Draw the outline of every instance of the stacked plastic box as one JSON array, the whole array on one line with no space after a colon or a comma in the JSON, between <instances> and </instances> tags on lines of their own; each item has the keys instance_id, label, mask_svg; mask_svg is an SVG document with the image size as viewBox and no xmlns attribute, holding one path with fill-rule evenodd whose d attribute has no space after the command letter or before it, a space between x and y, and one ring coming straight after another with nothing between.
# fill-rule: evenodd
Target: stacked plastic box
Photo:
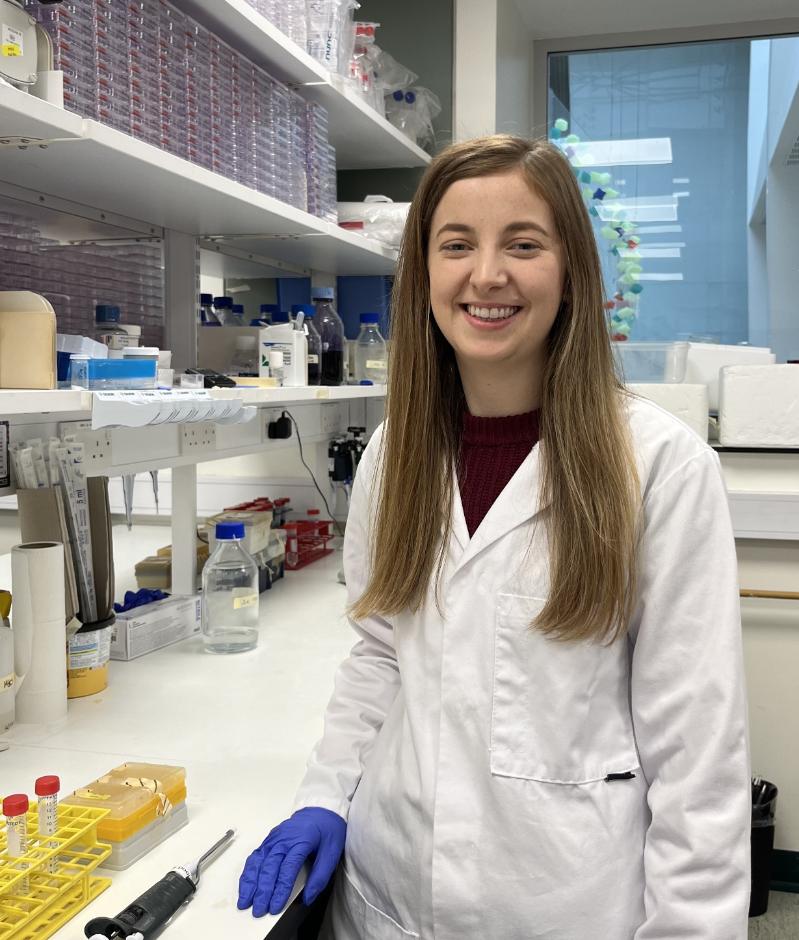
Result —
<instances>
[{"instance_id":1,"label":"stacked plastic box","mask_svg":"<svg viewBox=\"0 0 799 940\"><path fill-rule=\"evenodd\" d=\"M142 327L141 345L159 345L163 344L164 303L163 268L161 246L148 244L101 246L94 245L64 246L43 238L35 222L25 216L0 212L0 290L32 290L47 297L56 312L58 332L91 336L94 328L94 308L97 303L112 303L121 307L124 322Z\"/></svg>"},{"instance_id":2,"label":"stacked plastic box","mask_svg":"<svg viewBox=\"0 0 799 940\"><path fill-rule=\"evenodd\" d=\"M249 4L305 51L308 36L306 0L246 0Z\"/></svg>"},{"instance_id":3,"label":"stacked plastic box","mask_svg":"<svg viewBox=\"0 0 799 940\"><path fill-rule=\"evenodd\" d=\"M335 170L326 141L327 123L320 118L315 126L313 142L309 141L305 100L164 0L70 0L58 6L44 6L36 0L26 0L26 8L42 22L53 40L56 67L65 71L65 106L306 211L309 189L335 187ZM301 45L305 19L304 2L273 3L270 16L286 17ZM309 161L310 149L325 158L320 166Z\"/></svg>"},{"instance_id":4,"label":"stacked plastic box","mask_svg":"<svg viewBox=\"0 0 799 940\"><path fill-rule=\"evenodd\" d=\"M328 115L325 108L315 103L309 103L306 108L307 142L306 162L308 211L317 216L337 223L336 178L335 149L328 144Z\"/></svg>"}]
</instances>

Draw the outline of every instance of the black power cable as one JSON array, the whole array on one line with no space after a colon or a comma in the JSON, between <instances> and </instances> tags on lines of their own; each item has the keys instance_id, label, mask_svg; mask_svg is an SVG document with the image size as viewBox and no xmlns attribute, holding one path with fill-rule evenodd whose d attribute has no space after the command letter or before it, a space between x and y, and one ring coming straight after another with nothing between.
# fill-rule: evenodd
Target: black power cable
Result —
<instances>
[{"instance_id":1,"label":"black power cable","mask_svg":"<svg viewBox=\"0 0 799 940\"><path fill-rule=\"evenodd\" d=\"M303 465L308 472L323 502L329 518L333 523L339 536L343 537L343 532L339 523L333 516L325 496L318 483L312 470L305 460L303 450L301 438L296 420L292 414L287 410L283 410L282 415L287 416L292 422L297 437L300 459Z\"/></svg>"}]
</instances>

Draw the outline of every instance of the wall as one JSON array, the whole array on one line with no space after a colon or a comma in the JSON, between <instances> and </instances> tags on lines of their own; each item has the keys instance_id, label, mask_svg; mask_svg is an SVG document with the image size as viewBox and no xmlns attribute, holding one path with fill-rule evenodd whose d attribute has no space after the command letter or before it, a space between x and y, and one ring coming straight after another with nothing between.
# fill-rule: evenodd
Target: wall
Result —
<instances>
[{"instance_id":1,"label":"wall","mask_svg":"<svg viewBox=\"0 0 799 940\"><path fill-rule=\"evenodd\" d=\"M514 0L507 0L498 4L496 36L496 83L495 132L526 136L546 135L546 127L532 128L532 42L525 23Z\"/></svg>"},{"instance_id":2,"label":"wall","mask_svg":"<svg viewBox=\"0 0 799 940\"><path fill-rule=\"evenodd\" d=\"M356 15L359 20L379 22L381 26L376 33L376 42L401 63L418 74L417 84L430 89L439 97L442 109L440 115L433 121L436 152L453 140L452 96L453 92L453 0L436 0L432 4L420 0L403 0L402 4L389 0L361 0L361 6ZM338 175L338 197L340 201L359 201L369 194L382 193L397 201L410 201L422 174L422 169L341 171Z\"/></svg>"}]
</instances>

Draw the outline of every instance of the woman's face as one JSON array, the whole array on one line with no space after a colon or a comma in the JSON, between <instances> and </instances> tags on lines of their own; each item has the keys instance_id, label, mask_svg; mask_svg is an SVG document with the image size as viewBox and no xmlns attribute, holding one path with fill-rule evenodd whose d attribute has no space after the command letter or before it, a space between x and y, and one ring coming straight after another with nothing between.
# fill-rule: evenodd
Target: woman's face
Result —
<instances>
[{"instance_id":1,"label":"woman's face","mask_svg":"<svg viewBox=\"0 0 799 940\"><path fill-rule=\"evenodd\" d=\"M465 370L484 372L486 368L502 367L502 375L540 372L545 362L545 343L560 306L564 279L563 255L550 206L530 188L520 168L502 174L458 180L447 189L433 214L427 259L432 310L436 323L454 350L462 378Z\"/></svg>"}]
</instances>

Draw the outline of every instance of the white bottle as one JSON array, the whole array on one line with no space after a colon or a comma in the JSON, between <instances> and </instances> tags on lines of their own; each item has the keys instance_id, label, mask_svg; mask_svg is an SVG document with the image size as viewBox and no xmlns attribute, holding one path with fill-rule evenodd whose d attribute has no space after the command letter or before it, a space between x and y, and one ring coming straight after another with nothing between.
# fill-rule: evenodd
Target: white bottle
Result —
<instances>
[{"instance_id":1,"label":"white bottle","mask_svg":"<svg viewBox=\"0 0 799 940\"><path fill-rule=\"evenodd\" d=\"M307 368L307 340L303 329L295 329L292 323L267 326L260 330L260 361L259 376L269 376L269 350L280 350L283 354L283 385L290 387L299 387L308 385Z\"/></svg>"},{"instance_id":2,"label":"white bottle","mask_svg":"<svg viewBox=\"0 0 799 940\"><path fill-rule=\"evenodd\" d=\"M367 380L375 384L385 384L387 380L387 350L386 343L379 331L378 325L380 317L378 313L364 313L360 315L361 330L356 342L355 355L355 377L358 382Z\"/></svg>"},{"instance_id":3,"label":"white bottle","mask_svg":"<svg viewBox=\"0 0 799 940\"><path fill-rule=\"evenodd\" d=\"M206 651L214 653L234 653L253 649L257 645L259 610L258 573L256 562L243 547L244 524L240 522L223 522L216 525L217 544L203 570L202 581L202 633Z\"/></svg>"}]
</instances>

